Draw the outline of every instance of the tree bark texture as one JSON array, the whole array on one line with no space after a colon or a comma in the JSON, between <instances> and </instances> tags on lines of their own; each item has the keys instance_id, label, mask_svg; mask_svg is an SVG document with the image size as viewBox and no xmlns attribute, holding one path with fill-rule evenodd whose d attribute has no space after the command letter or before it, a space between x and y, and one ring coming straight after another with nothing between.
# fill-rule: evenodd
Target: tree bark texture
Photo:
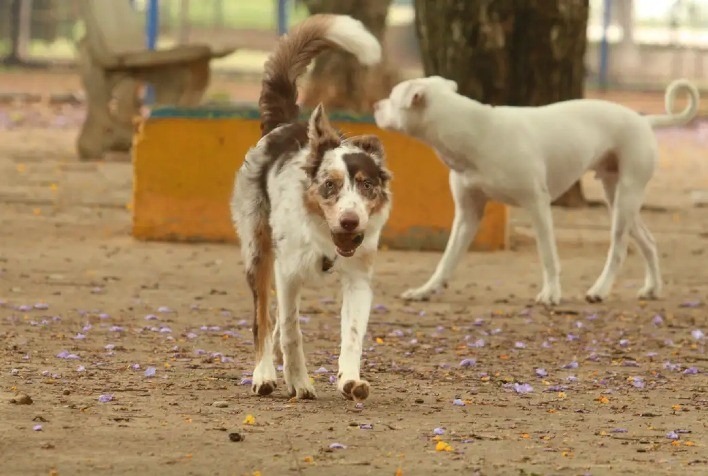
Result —
<instances>
[{"instance_id":1,"label":"tree bark texture","mask_svg":"<svg viewBox=\"0 0 708 476\"><path fill-rule=\"evenodd\" d=\"M481 102L494 105L539 106L559 101L583 97L585 68L586 32L590 0L415 0L416 26L426 76L436 74L457 81L460 93ZM586 204L579 181L557 200L553 204L572 207Z\"/></svg>"},{"instance_id":2,"label":"tree bark texture","mask_svg":"<svg viewBox=\"0 0 708 476\"><path fill-rule=\"evenodd\" d=\"M330 51L322 54L316 60L303 90L302 104L306 107L314 107L321 102L327 109L344 110L360 113L370 112L374 102L387 96L398 80L398 75L389 65L385 53L382 63L376 66L367 68L360 65L352 55L339 51ZM310 14L327 13L344 14L349 15L361 21L383 45L384 40L387 14L392 0L303 0Z\"/></svg>"}]
</instances>

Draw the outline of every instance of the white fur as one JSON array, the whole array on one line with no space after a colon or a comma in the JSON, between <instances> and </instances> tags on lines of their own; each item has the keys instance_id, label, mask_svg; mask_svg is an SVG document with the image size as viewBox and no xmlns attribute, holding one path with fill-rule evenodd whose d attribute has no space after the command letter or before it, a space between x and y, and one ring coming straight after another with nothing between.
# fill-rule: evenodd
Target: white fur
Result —
<instances>
[{"instance_id":1,"label":"white fur","mask_svg":"<svg viewBox=\"0 0 708 476\"><path fill-rule=\"evenodd\" d=\"M629 235L635 240L646 263L645 283L639 293L641 298L656 298L660 295L662 283L657 249L653 237L642 222L639 214L646 185L654 173L659 150L651 127L685 124L695 116L699 97L695 86L684 80L673 82L667 90L667 116L643 116L623 106L606 101L585 99L567 101L541 107L491 107L457 94L454 82L435 76L402 82L394 88L389 98L376 103L375 118L379 127L402 131L422 140L434 148L451 170L450 183L455 204L455 216L450 238L443 256L434 273L423 286L403 292L404 299L421 300L442 289L476 233L485 204L489 199L524 208L530 215L535 229L543 273L543 286L536 299L543 304L557 304L561 301L560 269L553 229L551 202L562 194L588 170L594 170L603 184L612 217L611 244L603 271L585 297L594 303L608 297L619 268L626 254ZM681 114L672 115L673 100L680 90L688 91L691 103Z\"/></svg>"},{"instance_id":2,"label":"white fur","mask_svg":"<svg viewBox=\"0 0 708 476\"><path fill-rule=\"evenodd\" d=\"M377 39L372 35L360 21L346 15L333 15L333 21L326 34L326 38L333 43L337 44L343 49L355 55L360 63L369 66L379 63L381 61L382 51L381 46Z\"/></svg>"},{"instance_id":3,"label":"white fur","mask_svg":"<svg viewBox=\"0 0 708 476\"><path fill-rule=\"evenodd\" d=\"M268 173L267 188L270 201L270 222L275 249L275 285L277 297L277 324L272 338L267 339L264 356L257 364L253 374L254 392L263 383L276 380L273 340L279 333L284 362L284 378L290 392L300 398L316 398L316 392L309 378L303 350L299 319L299 305L301 289L306 284L318 283L325 275L322 269L322 257L336 258L332 270L341 276L343 299L341 314L341 352L339 358L338 389L344 394L344 385L351 380L354 386L369 386L360 376L360 361L372 300L373 255L377 252L379 237L390 211L390 202L379 212L369 216L359 196L348 182L336 208L338 214L356 209L359 219L358 231L365 231L365 238L352 257L338 256L330 233L339 226L334 219L332 224L308 211L303 200L305 189L310 180L303 169L310 150L306 146L277 171L274 166ZM232 202L232 214L241 238L252 236L253 223L248 212L254 209L260 193L254 187L257 182L253 180L262 165L271 159L264 154L270 136L265 136L247 155L245 164L238 174ZM346 171L341 155L359 150L345 143L326 154L321 167L337 168ZM252 253L251 244L241 242L244 260ZM278 134L277 129L270 134Z\"/></svg>"}]
</instances>

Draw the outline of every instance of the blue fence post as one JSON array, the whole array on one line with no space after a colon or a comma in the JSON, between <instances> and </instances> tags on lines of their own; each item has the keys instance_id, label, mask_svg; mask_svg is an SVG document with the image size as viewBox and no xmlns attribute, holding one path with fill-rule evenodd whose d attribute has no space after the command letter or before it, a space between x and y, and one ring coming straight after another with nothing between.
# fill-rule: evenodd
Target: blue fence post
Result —
<instances>
[{"instance_id":1,"label":"blue fence post","mask_svg":"<svg viewBox=\"0 0 708 476\"><path fill-rule=\"evenodd\" d=\"M146 45L148 50L155 50L159 28L159 0L148 0L146 14ZM148 84L146 89L144 102L146 105L150 105L154 103L154 89L152 85Z\"/></svg>"},{"instance_id":2,"label":"blue fence post","mask_svg":"<svg viewBox=\"0 0 708 476\"><path fill-rule=\"evenodd\" d=\"M286 33L288 29L288 0L277 0L277 29L278 35L282 35Z\"/></svg>"},{"instance_id":3,"label":"blue fence post","mask_svg":"<svg viewBox=\"0 0 708 476\"><path fill-rule=\"evenodd\" d=\"M603 11L602 38L601 37L600 54L599 79L600 86L603 90L608 88L608 73L609 53L608 34L611 18L611 0L604 0Z\"/></svg>"}]
</instances>

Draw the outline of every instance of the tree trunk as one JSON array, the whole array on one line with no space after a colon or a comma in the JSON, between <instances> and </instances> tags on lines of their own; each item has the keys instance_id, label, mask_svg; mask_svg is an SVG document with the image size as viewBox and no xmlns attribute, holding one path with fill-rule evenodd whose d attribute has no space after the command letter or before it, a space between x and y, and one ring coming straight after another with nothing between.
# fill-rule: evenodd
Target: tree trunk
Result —
<instances>
[{"instance_id":1,"label":"tree trunk","mask_svg":"<svg viewBox=\"0 0 708 476\"><path fill-rule=\"evenodd\" d=\"M583 96L584 76L584 57L586 46L586 30L589 8L589 0L415 0L417 33L419 37L425 75L437 74L457 81L460 93L481 102L495 105L538 106ZM586 204L579 181L555 201L556 205L575 207Z\"/></svg>"},{"instance_id":2,"label":"tree trunk","mask_svg":"<svg viewBox=\"0 0 708 476\"><path fill-rule=\"evenodd\" d=\"M339 51L324 52L317 58L304 89L302 102L305 107L314 107L321 101L326 108L344 110L360 113L372 111L373 103L387 96L398 80L397 74L389 67L385 53L381 64L372 68L364 68L350 54ZM388 9L393 0L303 0L310 14L327 13L346 14L360 20L383 45Z\"/></svg>"}]
</instances>

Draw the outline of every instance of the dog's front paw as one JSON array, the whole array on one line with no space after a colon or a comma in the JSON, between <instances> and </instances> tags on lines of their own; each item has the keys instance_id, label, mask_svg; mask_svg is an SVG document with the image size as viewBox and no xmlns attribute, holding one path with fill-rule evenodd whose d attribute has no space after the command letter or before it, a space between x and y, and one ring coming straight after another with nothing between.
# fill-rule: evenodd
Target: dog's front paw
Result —
<instances>
[{"instance_id":1,"label":"dog's front paw","mask_svg":"<svg viewBox=\"0 0 708 476\"><path fill-rule=\"evenodd\" d=\"M275 367L271 363L261 362L253 372L252 385L251 389L254 394L262 396L270 395L276 389L277 385L276 380L277 380Z\"/></svg>"},{"instance_id":2,"label":"dog's front paw","mask_svg":"<svg viewBox=\"0 0 708 476\"><path fill-rule=\"evenodd\" d=\"M536 302L543 305L548 306L554 306L560 304L561 298L561 291L559 287L544 286L542 290L536 297Z\"/></svg>"},{"instance_id":3,"label":"dog's front paw","mask_svg":"<svg viewBox=\"0 0 708 476\"><path fill-rule=\"evenodd\" d=\"M347 399L357 402L362 402L368 398L370 390L370 387L368 382L364 380L340 380L338 384L338 388L341 394Z\"/></svg>"},{"instance_id":4,"label":"dog's front paw","mask_svg":"<svg viewBox=\"0 0 708 476\"><path fill-rule=\"evenodd\" d=\"M439 291L441 287L429 286L428 285L417 288L412 288L407 290L400 295L400 298L407 301L425 301L429 300L431 296Z\"/></svg>"},{"instance_id":5,"label":"dog's front paw","mask_svg":"<svg viewBox=\"0 0 708 476\"><path fill-rule=\"evenodd\" d=\"M609 291L598 286L594 286L588 290L586 294L586 301L589 303L600 303L604 301L609 295Z\"/></svg>"}]
</instances>

